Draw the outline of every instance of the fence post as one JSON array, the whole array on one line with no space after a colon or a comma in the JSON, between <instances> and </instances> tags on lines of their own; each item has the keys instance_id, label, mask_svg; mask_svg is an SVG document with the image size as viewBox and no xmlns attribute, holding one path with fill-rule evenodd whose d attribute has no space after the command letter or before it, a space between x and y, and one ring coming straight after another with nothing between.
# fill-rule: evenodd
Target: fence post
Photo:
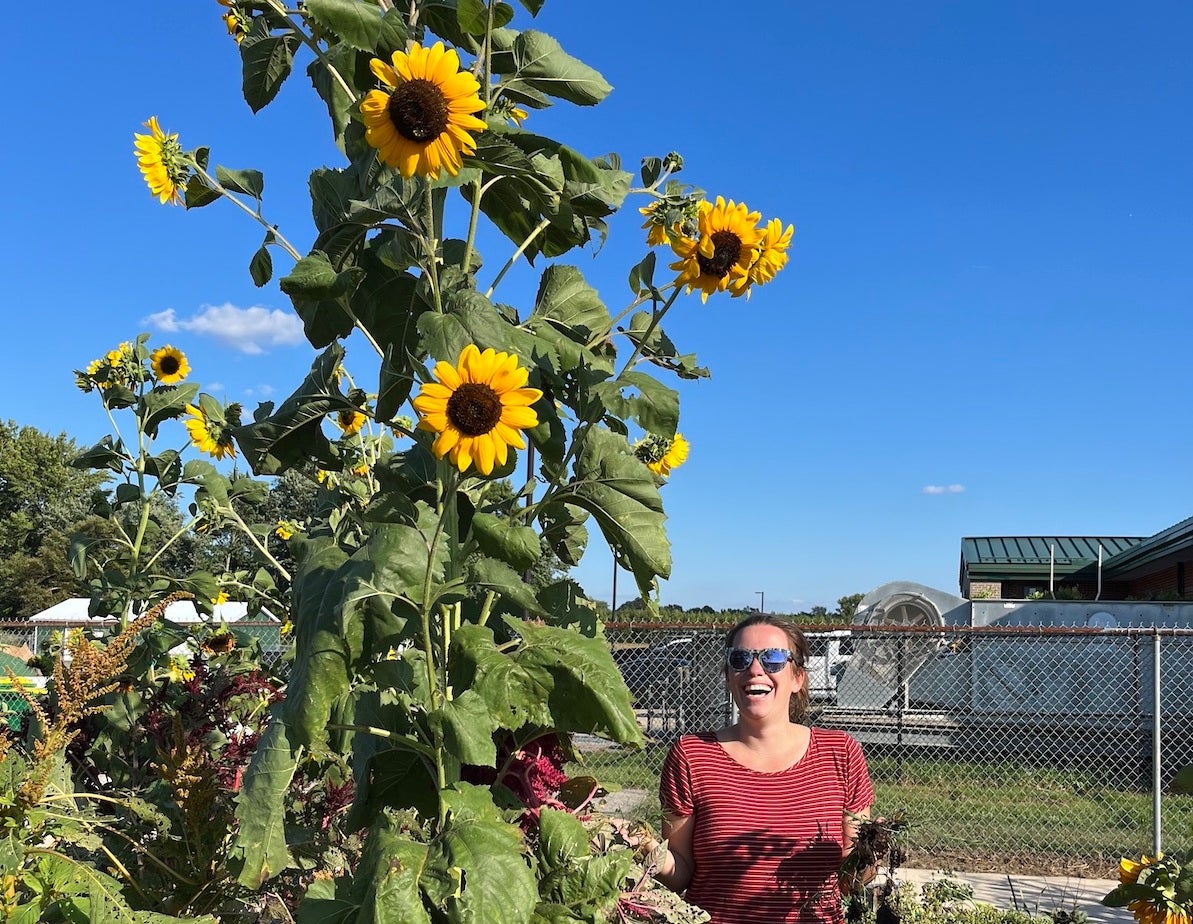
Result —
<instances>
[{"instance_id":1,"label":"fence post","mask_svg":"<svg viewBox=\"0 0 1193 924\"><path fill-rule=\"evenodd\" d=\"M1162 769L1161 736L1161 640L1158 627L1153 627L1152 634L1153 676L1153 686L1152 759L1153 833L1152 854L1157 857L1161 851L1162 835L1161 796L1161 773Z\"/></svg>"}]
</instances>

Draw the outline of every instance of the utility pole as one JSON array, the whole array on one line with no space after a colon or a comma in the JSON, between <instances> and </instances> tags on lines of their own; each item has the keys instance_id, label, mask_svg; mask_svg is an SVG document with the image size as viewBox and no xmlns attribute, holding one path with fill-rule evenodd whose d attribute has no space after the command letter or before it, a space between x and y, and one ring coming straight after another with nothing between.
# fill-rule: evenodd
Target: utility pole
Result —
<instances>
[{"instance_id":1,"label":"utility pole","mask_svg":"<svg viewBox=\"0 0 1193 924\"><path fill-rule=\"evenodd\" d=\"M759 613L765 613L765 591L756 591L755 593L760 596Z\"/></svg>"}]
</instances>

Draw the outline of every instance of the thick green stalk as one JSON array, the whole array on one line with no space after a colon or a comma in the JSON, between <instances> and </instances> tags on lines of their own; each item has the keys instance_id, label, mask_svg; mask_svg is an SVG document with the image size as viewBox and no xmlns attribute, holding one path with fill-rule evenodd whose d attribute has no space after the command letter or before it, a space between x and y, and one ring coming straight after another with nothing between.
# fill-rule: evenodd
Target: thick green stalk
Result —
<instances>
[{"instance_id":1,"label":"thick green stalk","mask_svg":"<svg viewBox=\"0 0 1193 924\"><path fill-rule=\"evenodd\" d=\"M485 293L486 298L491 297L496 288L506 274L534 241L551 223L551 217L542 219L505 263Z\"/></svg>"}]
</instances>

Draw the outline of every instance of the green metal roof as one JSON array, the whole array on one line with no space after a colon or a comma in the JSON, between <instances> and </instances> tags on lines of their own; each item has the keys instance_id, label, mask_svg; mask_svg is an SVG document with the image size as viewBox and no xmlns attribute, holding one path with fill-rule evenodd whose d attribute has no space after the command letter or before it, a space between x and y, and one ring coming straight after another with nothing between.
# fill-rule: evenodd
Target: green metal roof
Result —
<instances>
[{"instance_id":1,"label":"green metal roof","mask_svg":"<svg viewBox=\"0 0 1193 924\"><path fill-rule=\"evenodd\" d=\"M1143 542L1145 537L1073 537L1020 536L1016 537L966 537L962 539L961 568L963 576L968 575L969 581L1024 576L1047 575L1051 569L1058 576L1072 575L1097 563L1100 545L1103 563Z\"/></svg>"},{"instance_id":2,"label":"green metal roof","mask_svg":"<svg viewBox=\"0 0 1193 924\"><path fill-rule=\"evenodd\" d=\"M1138 543L1119 553L1108 562L1104 561L1104 573L1111 575L1123 574L1134 569L1157 563L1166 557L1177 552L1187 552L1193 543L1193 518L1188 518Z\"/></svg>"}]
</instances>

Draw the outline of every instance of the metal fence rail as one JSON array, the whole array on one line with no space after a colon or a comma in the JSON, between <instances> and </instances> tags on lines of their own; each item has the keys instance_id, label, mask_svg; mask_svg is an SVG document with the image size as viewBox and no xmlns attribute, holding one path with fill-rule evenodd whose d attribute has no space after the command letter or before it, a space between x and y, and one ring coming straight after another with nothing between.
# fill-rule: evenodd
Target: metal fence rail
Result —
<instances>
[{"instance_id":1,"label":"metal fence rail","mask_svg":"<svg viewBox=\"0 0 1193 924\"><path fill-rule=\"evenodd\" d=\"M878 813L904 812L911 821L911 862L937 868L1112 875L1120 855L1181 846L1193 835L1193 798L1169 791L1177 770L1193 763L1193 629L842 627L810 633L811 725L846 730L862 743L875 785ZM612 650L633 695L648 745L642 753L608 749L588 755L597 775L643 795L641 812L657 812L656 779L668 746L682 733L713 728L732 720L722 667L723 629L614 627L607 630Z\"/></svg>"}]
</instances>

